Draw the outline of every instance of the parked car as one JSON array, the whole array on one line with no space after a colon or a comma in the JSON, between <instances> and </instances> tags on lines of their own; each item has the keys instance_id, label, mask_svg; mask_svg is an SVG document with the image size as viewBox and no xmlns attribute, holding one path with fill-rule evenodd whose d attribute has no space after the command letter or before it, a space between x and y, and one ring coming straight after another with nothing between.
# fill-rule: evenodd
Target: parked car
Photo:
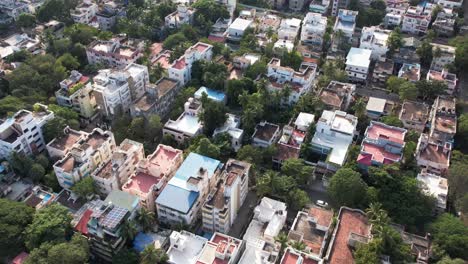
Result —
<instances>
[{"instance_id":1,"label":"parked car","mask_svg":"<svg viewBox=\"0 0 468 264\"><path fill-rule=\"evenodd\" d=\"M317 200L316 203L317 206L323 207L327 207L328 205L328 203L321 200Z\"/></svg>"}]
</instances>

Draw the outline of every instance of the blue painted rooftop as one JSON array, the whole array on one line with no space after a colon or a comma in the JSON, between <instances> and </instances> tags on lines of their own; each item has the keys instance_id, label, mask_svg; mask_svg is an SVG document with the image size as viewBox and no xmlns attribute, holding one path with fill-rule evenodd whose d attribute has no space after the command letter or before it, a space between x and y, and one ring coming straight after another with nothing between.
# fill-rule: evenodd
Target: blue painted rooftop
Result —
<instances>
[{"instance_id":1,"label":"blue painted rooftop","mask_svg":"<svg viewBox=\"0 0 468 264\"><path fill-rule=\"evenodd\" d=\"M203 93L206 93L209 99L219 102L225 102L226 100L226 95L222 92L215 90L202 86L194 93L195 98L199 99L202 97Z\"/></svg>"},{"instance_id":2,"label":"blue painted rooftop","mask_svg":"<svg viewBox=\"0 0 468 264\"><path fill-rule=\"evenodd\" d=\"M174 177L183 181L187 181L191 176L197 176L198 172L199 172L200 168L206 169L208 173L208 177L211 178L217 168L221 165L220 161L215 159L198 154L194 152L191 152L184 161L180 167L176 172Z\"/></svg>"},{"instance_id":3,"label":"blue painted rooftop","mask_svg":"<svg viewBox=\"0 0 468 264\"><path fill-rule=\"evenodd\" d=\"M186 189L174 185L168 184L157 198L156 203L175 210L182 213L187 213L191 208L193 206L199 195L199 193L194 191L190 191Z\"/></svg>"}]
</instances>

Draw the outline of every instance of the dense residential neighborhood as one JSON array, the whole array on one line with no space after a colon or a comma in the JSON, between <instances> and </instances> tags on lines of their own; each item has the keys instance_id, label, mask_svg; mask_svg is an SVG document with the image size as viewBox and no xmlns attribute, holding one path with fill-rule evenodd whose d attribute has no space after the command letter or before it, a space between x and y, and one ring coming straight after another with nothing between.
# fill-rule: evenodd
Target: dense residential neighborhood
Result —
<instances>
[{"instance_id":1,"label":"dense residential neighborhood","mask_svg":"<svg viewBox=\"0 0 468 264\"><path fill-rule=\"evenodd\" d=\"M0 264L83 264L87 263L148 264L378 264L382 263L457 264L468 263L468 74L468 3L458 0L147 0L0 0Z\"/></svg>"}]
</instances>

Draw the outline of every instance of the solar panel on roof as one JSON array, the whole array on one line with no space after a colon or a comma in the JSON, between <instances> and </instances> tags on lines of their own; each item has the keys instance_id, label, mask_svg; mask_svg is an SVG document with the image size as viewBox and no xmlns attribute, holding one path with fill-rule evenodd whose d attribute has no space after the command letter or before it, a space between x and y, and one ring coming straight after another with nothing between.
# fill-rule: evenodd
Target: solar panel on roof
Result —
<instances>
[{"instance_id":1,"label":"solar panel on roof","mask_svg":"<svg viewBox=\"0 0 468 264\"><path fill-rule=\"evenodd\" d=\"M121 221L129 211L127 209L115 206L111 211L110 211L102 222L101 224L106 227L110 229L114 229Z\"/></svg>"}]
</instances>

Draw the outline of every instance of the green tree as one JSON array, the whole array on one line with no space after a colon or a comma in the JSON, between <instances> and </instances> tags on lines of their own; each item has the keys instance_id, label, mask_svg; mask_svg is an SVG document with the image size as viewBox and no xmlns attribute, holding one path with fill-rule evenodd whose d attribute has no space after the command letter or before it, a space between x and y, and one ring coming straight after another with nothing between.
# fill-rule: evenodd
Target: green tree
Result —
<instances>
[{"instance_id":1,"label":"green tree","mask_svg":"<svg viewBox=\"0 0 468 264\"><path fill-rule=\"evenodd\" d=\"M6 199L0 198L0 256L9 256L13 257L21 251L24 247L25 236L24 233L25 227L29 225L32 221L34 213L34 209L28 206L24 203L13 201Z\"/></svg>"},{"instance_id":2,"label":"green tree","mask_svg":"<svg viewBox=\"0 0 468 264\"><path fill-rule=\"evenodd\" d=\"M399 93L400 89L400 88L403 84L407 82L407 80L400 78L396 76L391 76L387 79L386 84L386 88L392 92L395 93Z\"/></svg>"},{"instance_id":3,"label":"green tree","mask_svg":"<svg viewBox=\"0 0 468 264\"><path fill-rule=\"evenodd\" d=\"M365 101L361 98L359 98L354 104L352 108L356 117L358 117L358 119L363 119L366 115L366 105Z\"/></svg>"},{"instance_id":4,"label":"green tree","mask_svg":"<svg viewBox=\"0 0 468 264\"><path fill-rule=\"evenodd\" d=\"M136 222L133 220L129 220L131 221L125 221L121 228L120 233L123 238L127 239L127 243L129 246L134 239L138 231Z\"/></svg>"},{"instance_id":5,"label":"green tree","mask_svg":"<svg viewBox=\"0 0 468 264\"><path fill-rule=\"evenodd\" d=\"M204 156L206 156L217 159L220 155L220 148L216 145L212 143L211 142L208 138L204 137L202 137L197 141L192 144L189 149L190 152L190 150Z\"/></svg>"},{"instance_id":6,"label":"green tree","mask_svg":"<svg viewBox=\"0 0 468 264\"><path fill-rule=\"evenodd\" d=\"M45 170L43 166L37 163L34 163L31 167L29 173L29 177L36 183L42 180L45 174Z\"/></svg>"},{"instance_id":7,"label":"green tree","mask_svg":"<svg viewBox=\"0 0 468 264\"><path fill-rule=\"evenodd\" d=\"M78 182L72 187L72 191L81 197L88 197L88 196L96 193L96 189L93 178L88 176L84 178Z\"/></svg>"},{"instance_id":8,"label":"green tree","mask_svg":"<svg viewBox=\"0 0 468 264\"><path fill-rule=\"evenodd\" d=\"M338 208L341 206L358 207L364 206L366 202L366 197L362 195L365 194L367 190L367 185L362 179L359 173L348 168L342 168L335 173L330 180L330 184L328 188L328 192L333 201L334 206Z\"/></svg>"},{"instance_id":9,"label":"green tree","mask_svg":"<svg viewBox=\"0 0 468 264\"><path fill-rule=\"evenodd\" d=\"M260 75L266 73L267 69L267 65L264 61L260 60L258 60L253 64L248 67L245 73L245 76L253 80L257 78Z\"/></svg>"},{"instance_id":10,"label":"green tree","mask_svg":"<svg viewBox=\"0 0 468 264\"><path fill-rule=\"evenodd\" d=\"M39 248L35 248L35 249L31 251L30 256L26 260L25 264L46 263L61 263L78 264L87 263L90 256L90 252L88 243L87 239L79 234L75 234L69 242L63 242L55 245L47 242L42 244Z\"/></svg>"},{"instance_id":11,"label":"green tree","mask_svg":"<svg viewBox=\"0 0 468 264\"><path fill-rule=\"evenodd\" d=\"M290 245L295 249L300 251L304 251L305 250L307 246L304 242L300 241L293 241Z\"/></svg>"},{"instance_id":12,"label":"green tree","mask_svg":"<svg viewBox=\"0 0 468 264\"><path fill-rule=\"evenodd\" d=\"M379 239L373 239L368 243L363 243L358 245L356 250L354 254L354 262L357 264L369 264L373 263L376 264L381 263L380 257L381 247L381 240Z\"/></svg>"},{"instance_id":13,"label":"green tree","mask_svg":"<svg viewBox=\"0 0 468 264\"><path fill-rule=\"evenodd\" d=\"M67 1L63 0L47 0L41 6L37 12L37 17L39 21L43 22L47 22L51 20L51 19L55 19L61 21L71 21L70 14L70 9L73 9L78 3L78 1L74 0Z\"/></svg>"},{"instance_id":14,"label":"green tree","mask_svg":"<svg viewBox=\"0 0 468 264\"><path fill-rule=\"evenodd\" d=\"M36 18L33 14L23 13L22 14L21 13L16 21L16 25L19 27L28 28L32 28L30 27L34 26Z\"/></svg>"},{"instance_id":15,"label":"green tree","mask_svg":"<svg viewBox=\"0 0 468 264\"><path fill-rule=\"evenodd\" d=\"M85 24L76 23L68 27L64 30L64 34L69 37L72 42L75 43L80 43L84 45L88 45L92 42L94 37L98 36L99 32L99 30L93 27L89 26Z\"/></svg>"},{"instance_id":16,"label":"green tree","mask_svg":"<svg viewBox=\"0 0 468 264\"><path fill-rule=\"evenodd\" d=\"M385 116L381 118L383 123L384 123L391 126L399 127L403 127L403 123L399 118L398 116L392 114L392 115Z\"/></svg>"},{"instance_id":17,"label":"green tree","mask_svg":"<svg viewBox=\"0 0 468 264\"><path fill-rule=\"evenodd\" d=\"M45 185L51 188L56 192L58 193L61 189L61 187L55 174L54 171L51 171L45 175L43 179L44 185Z\"/></svg>"},{"instance_id":18,"label":"green tree","mask_svg":"<svg viewBox=\"0 0 468 264\"><path fill-rule=\"evenodd\" d=\"M204 100L202 97L202 104L203 110L199 113L199 117L203 124L203 128L206 135L211 136L216 128L223 125L227 119L227 109L223 103L218 102L205 98Z\"/></svg>"},{"instance_id":19,"label":"green tree","mask_svg":"<svg viewBox=\"0 0 468 264\"><path fill-rule=\"evenodd\" d=\"M26 227L25 234L25 243L28 249L31 250L38 247L43 243L48 242L55 244L65 242L70 236L72 231L71 222L72 218L67 208L64 207L58 204L53 204L39 211L34 215L32 223Z\"/></svg>"},{"instance_id":20,"label":"green tree","mask_svg":"<svg viewBox=\"0 0 468 264\"><path fill-rule=\"evenodd\" d=\"M288 245L288 238L287 234L283 231L281 231L275 238L275 242L277 242L279 243L281 247L280 248L280 254L284 252L284 250Z\"/></svg>"},{"instance_id":21,"label":"green tree","mask_svg":"<svg viewBox=\"0 0 468 264\"><path fill-rule=\"evenodd\" d=\"M112 259L112 263L117 264L139 264L139 257L137 253L133 250L132 249L122 248L118 253L114 255Z\"/></svg>"},{"instance_id":22,"label":"green tree","mask_svg":"<svg viewBox=\"0 0 468 264\"><path fill-rule=\"evenodd\" d=\"M254 165L260 165L262 162L262 150L249 144L250 145L245 145L241 147L237 153L237 159L239 160L248 162Z\"/></svg>"},{"instance_id":23,"label":"green tree","mask_svg":"<svg viewBox=\"0 0 468 264\"><path fill-rule=\"evenodd\" d=\"M196 9L195 20L195 24L196 24L201 21L200 20L200 16L204 18L207 22L208 21L212 23L215 23L218 18L229 18L229 13L225 5L222 5L217 2L213 0L202 0L195 2L192 6Z\"/></svg>"},{"instance_id":24,"label":"green tree","mask_svg":"<svg viewBox=\"0 0 468 264\"><path fill-rule=\"evenodd\" d=\"M392 57L394 53L402 47L404 43L404 41L402 37L400 28L397 27L392 31L387 40L388 50L387 54L391 57Z\"/></svg>"},{"instance_id":25,"label":"green tree","mask_svg":"<svg viewBox=\"0 0 468 264\"><path fill-rule=\"evenodd\" d=\"M286 175L294 177L298 185L305 186L308 182L310 178L313 174L313 168L310 166L306 165L302 159L290 158L292 159L288 159L282 164L281 168L281 172Z\"/></svg>"},{"instance_id":26,"label":"green tree","mask_svg":"<svg viewBox=\"0 0 468 264\"><path fill-rule=\"evenodd\" d=\"M68 70L75 70L79 68L81 66L80 63L77 58L76 58L69 53L65 53L57 59L57 63L59 63Z\"/></svg>"},{"instance_id":27,"label":"green tree","mask_svg":"<svg viewBox=\"0 0 468 264\"><path fill-rule=\"evenodd\" d=\"M432 61L433 55L433 49L431 43L428 41L430 40L426 40L422 42L421 45L416 51L417 54L420 58L421 65L428 68L430 65Z\"/></svg>"},{"instance_id":28,"label":"green tree","mask_svg":"<svg viewBox=\"0 0 468 264\"><path fill-rule=\"evenodd\" d=\"M155 216L154 212L149 211L144 208L141 208L138 212L137 217L136 215L136 220L146 233L152 229L155 220Z\"/></svg>"},{"instance_id":29,"label":"green tree","mask_svg":"<svg viewBox=\"0 0 468 264\"><path fill-rule=\"evenodd\" d=\"M48 168L49 166L49 160L44 154L40 154L35 157L35 162L39 164L44 168Z\"/></svg>"},{"instance_id":30,"label":"green tree","mask_svg":"<svg viewBox=\"0 0 468 264\"><path fill-rule=\"evenodd\" d=\"M468 189L468 175L465 173L468 169L468 165L466 162L466 160L458 161L452 159L452 163L449 169L448 182L449 186L451 186L449 189L449 196L452 200L456 202L466 194Z\"/></svg>"},{"instance_id":31,"label":"green tree","mask_svg":"<svg viewBox=\"0 0 468 264\"><path fill-rule=\"evenodd\" d=\"M296 188L289 192L289 200L288 198L289 203L288 206L294 210L302 210L310 201L309 195L303 190Z\"/></svg>"},{"instance_id":32,"label":"green tree","mask_svg":"<svg viewBox=\"0 0 468 264\"><path fill-rule=\"evenodd\" d=\"M445 257L436 263L439 264L465 264L466 262L462 259L458 258L454 259L451 259L451 258L447 256Z\"/></svg>"},{"instance_id":33,"label":"green tree","mask_svg":"<svg viewBox=\"0 0 468 264\"><path fill-rule=\"evenodd\" d=\"M167 262L169 258L168 257L166 253L161 249L157 249L152 245L148 245L140 254L140 264L162 264Z\"/></svg>"},{"instance_id":34,"label":"green tree","mask_svg":"<svg viewBox=\"0 0 468 264\"><path fill-rule=\"evenodd\" d=\"M10 160L10 164L14 172L18 174L19 176L24 177L28 176L29 175L29 171L34 162L31 158L21 153L13 152L11 155Z\"/></svg>"},{"instance_id":35,"label":"green tree","mask_svg":"<svg viewBox=\"0 0 468 264\"><path fill-rule=\"evenodd\" d=\"M418 89L413 82L404 82L400 87L399 91L399 95L401 100L414 100L417 98L418 94Z\"/></svg>"},{"instance_id":36,"label":"green tree","mask_svg":"<svg viewBox=\"0 0 468 264\"><path fill-rule=\"evenodd\" d=\"M460 220L453 216L449 214L444 214L439 216L435 222L431 225L431 229L434 243L439 247L445 251L451 258L455 258L468 259L468 227L463 224Z\"/></svg>"},{"instance_id":37,"label":"green tree","mask_svg":"<svg viewBox=\"0 0 468 264\"><path fill-rule=\"evenodd\" d=\"M442 81L433 81L421 80L415 83L416 87L418 90L419 96L423 98L424 101L433 100L438 96L445 94L445 93L448 88L446 83Z\"/></svg>"}]
</instances>

